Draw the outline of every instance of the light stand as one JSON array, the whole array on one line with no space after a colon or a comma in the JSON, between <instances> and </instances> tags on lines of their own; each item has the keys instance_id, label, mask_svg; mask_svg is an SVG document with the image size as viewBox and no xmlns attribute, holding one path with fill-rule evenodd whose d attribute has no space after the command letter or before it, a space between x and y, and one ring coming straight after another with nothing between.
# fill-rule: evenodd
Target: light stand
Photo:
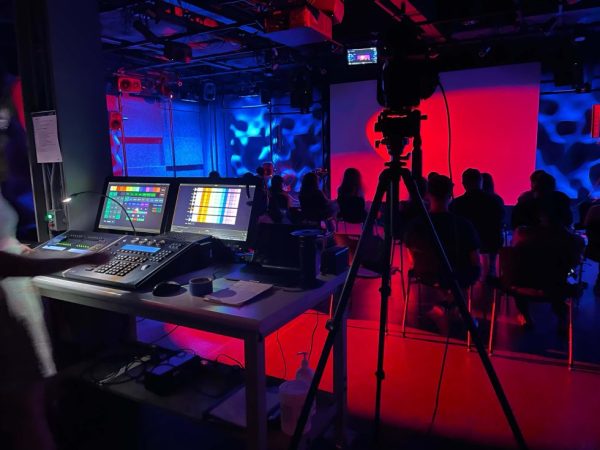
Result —
<instances>
[{"instance_id":1,"label":"light stand","mask_svg":"<svg viewBox=\"0 0 600 450\"><path fill-rule=\"evenodd\" d=\"M517 421L483 344L477 327L469 311L462 291L410 170L406 167L408 156L401 155L409 137L415 137L420 147L420 123L422 119L420 111L415 109L411 111L395 112L385 109L380 116L375 129L382 132L384 137L382 143L387 145L391 160L385 164L386 168L381 172L375 195L333 317L327 323L328 334L291 441L290 450L298 449L305 426L337 334L343 321L360 264L385 194L386 198L386 219L384 223L384 239L383 270L381 276L381 303L376 376L377 380L374 423L375 443L379 443L381 416L381 399L382 383L385 377L384 368L384 350L389 297L391 292L391 258L393 247L393 231L399 205L398 195L400 182L403 181L412 199L416 202L421 216L424 220L443 270L441 275L450 281L450 288L456 304L474 344L516 441L520 449L528 449Z\"/></svg>"},{"instance_id":2,"label":"light stand","mask_svg":"<svg viewBox=\"0 0 600 450\"><path fill-rule=\"evenodd\" d=\"M132 229L133 235L136 236L137 232L130 216L123 204L111 197L101 193L94 191L81 191L72 194L64 199L63 198L62 203L68 204L77 196L90 194L94 195L111 200L121 208L125 214L127 218Z\"/></svg>"}]
</instances>

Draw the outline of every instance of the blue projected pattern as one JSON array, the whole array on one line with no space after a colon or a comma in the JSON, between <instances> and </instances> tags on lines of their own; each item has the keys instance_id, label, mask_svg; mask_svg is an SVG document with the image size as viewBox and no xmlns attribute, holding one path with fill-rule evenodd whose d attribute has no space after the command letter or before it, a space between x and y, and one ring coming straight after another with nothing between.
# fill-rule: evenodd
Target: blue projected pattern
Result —
<instances>
[{"instance_id":1,"label":"blue projected pattern","mask_svg":"<svg viewBox=\"0 0 600 450\"><path fill-rule=\"evenodd\" d=\"M224 110L225 139L234 176L242 176L248 172L253 172L265 162L274 162L275 173L283 176L286 184L294 191L299 191L301 178L304 174L317 168L323 167L323 148L322 143L323 113L320 104L314 104L308 114L301 114L297 111L291 111L289 107L274 106L290 100L285 98L273 100L272 112L267 106L256 106L257 97L242 97L231 108Z\"/></svg>"},{"instance_id":2,"label":"blue projected pattern","mask_svg":"<svg viewBox=\"0 0 600 450\"><path fill-rule=\"evenodd\" d=\"M540 102L536 167L545 170L554 176L557 182L557 188L573 198L578 198L582 200L590 195L597 198L600 194L600 146L597 139L591 138L591 113L592 105L600 102L600 93L595 92L584 94L571 93L557 94L546 94L541 96Z\"/></svg>"}]
</instances>

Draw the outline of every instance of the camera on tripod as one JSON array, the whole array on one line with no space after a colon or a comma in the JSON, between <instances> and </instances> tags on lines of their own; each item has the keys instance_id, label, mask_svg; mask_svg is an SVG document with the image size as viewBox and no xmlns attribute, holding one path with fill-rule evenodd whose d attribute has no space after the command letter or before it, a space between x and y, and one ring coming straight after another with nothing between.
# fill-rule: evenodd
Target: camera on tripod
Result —
<instances>
[{"instance_id":1,"label":"camera on tripod","mask_svg":"<svg viewBox=\"0 0 600 450\"><path fill-rule=\"evenodd\" d=\"M381 36L378 42L378 52L380 56L380 65L377 86L377 100L380 105L398 115L406 115L414 108L419 106L421 100L429 98L434 92L439 82L438 69L429 46L422 38L422 33L418 26L405 17L399 23Z\"/></svg>"},{"instance_id":2,"label":"camera on tripod","mask_svg":"<svg viewBox=\"0 0 600 450\"><path fill-rule=\"evenodd\" d=\"M409 138L415 138L413 153L413 168L420 177L421 167L420 142L420 121L426 119L417 108L422 100L430 97L439 83L438 71L430 49L422 39L420 29L410 20L403 18L398 24L379 38L378 51L381 56L377 88L377 101L384 108L375 125L375 131L382 133L383 137L376 145L385 144L393 160L402 161L402 164L409 159L409 155L401 156Z\"/></svg>"}]
</instances>

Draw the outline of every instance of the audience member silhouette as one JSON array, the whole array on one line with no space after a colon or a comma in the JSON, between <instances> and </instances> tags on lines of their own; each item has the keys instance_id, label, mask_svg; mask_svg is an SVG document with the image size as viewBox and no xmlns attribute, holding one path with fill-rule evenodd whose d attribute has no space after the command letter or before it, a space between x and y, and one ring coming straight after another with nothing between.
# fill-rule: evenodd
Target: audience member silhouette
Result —
<instances>
[{"instance_id":1,"label":"audience member silhouette","mask_svg":"<svg viewBox=\"0 0 600 450\"><path fill-rule=\"evenodd\" d=\"M564 332L566 328L567 308L563 298L560 294L561 287L565 284L569 271L577 266L581 261L585 244L581 237L569 231L564 222L564 212L561 205L550 196L546 197L537 198L537 214L538 220L536 224L518 227L513 234L512 246L526 249L533 254L543 257L547 255L546 260L552 260L554 274L548 273L541 274L538 278L544 280L545 286L550 286L549 293L552 307L559 320L559 331ZM532 327L533 323L528 308L528 301L517 297L516 304L521 315L520 320L521 324L527 327Z\"/></svg>"},{"instance_id":2,"label":"audience member silhouette","mask_svg":"<svg viewBox=\"0 0 600 450\"><path fill-rule=\"evenodd\" d=\"M544 170L538 169L533 172L530 176L530 190L523 192L518 198L518 202L521 202L534 199L536 190L538 190L538 182L543 176L547 174Z\"/></svg>"},{"instance_id":3,"label":"audience member silhouette","mask_svg":"<svg viewBox=\"0 0 600 450\"><path fill-rule=\"evenodd\" d=\"M287 192L283 188L283 178L279 175L274 175L271 181L271 186L269 189L269 199L267 213L268 216L273 223L281 223L288 219L287 214L290 204L290 198Z\"/></svg>"},{"instance_id":4,"label":"audience member silhouette","mask_svg":"<svg viewBox=\"0 0 600 450\"><path fill-rule=\"evenodd\" d=\"M489 255L489 260L490 274L495 274L495 264L496 256L503 243L502 227L504 215L504 202L498 195L486 193L482 189L482 174L476 169L469 168L462 174L462 183L465 190L464 194L454 199L450 205L450 211L451 211L469 220L475 228L481 240L481 253Z\"/></svg>"},{"instance_id":5,"label":"audience member silhouette","mask_svg":"<svg viewBox=\"0 0 600 450\"><path fill-rule=\"evenodd\" d=\"M219 172L217 171L212 171L208 174L208 178L212 180L220 179L221 177Z\"/></svg>"},{"instance_id":6,"label":"audience member silhouette","mask_svg":"<svg viewBox=\"0 0 600 450\"><path fill-rule=\"evenodd\" d=\"M355 168L347 168L344 173L342 182L338 189L338 194L337 201L339 208L338 218L351 223L360 223L364 221L366 217L365 201L361 175L359 171Z\"/></svg>"},{"instance_id":7,"label":"audience member silhouette","mask_svg":"<svg viewBox=\"0 0 600 450\"><path fill-rule=\"evenodd\" d=\"M536 171L531 175L532 189L522 194L519 199L513 210L511 221L512 230L520 226L535 226L540 224L540 219L541 209L547 204L554 204L561 224L567 227L571 227L573 220L573 216L569 197L565 194L556 190L556 182L553 176L543 171Z\"/></svg>"},{"instance_id":8,"label":"audience member silhouette","mask_svg":"<svg viewBox=\"0 0 600 450\"><path fill-rule=\"evenodd\" d=\"M479 254L480 243L478 234L472 224L467 220L450 212L449 207L452 194L452 182L448 177L441 175L430 177L427 188L427 196L430 206L431 219L442 243L459 283L463 287L467 287L473 284L479 277L481 268ZM448 287L451 280L444 278L441 263L433 245L433 240L422 217L418 217L409 223L405 235L405 242L412 260L414 273L426 284L438 285L442 287Z\"/></svg>"},{"instance_id":9,"label":"audience member silhouette","mask_svg":"<svg viewBox=\"0 0 600 450\"><path fill-rule=\"evenodd\" d=\"M303 176L299 197L303 219L310 222L316 222L327 221L334 215L334 209L331 203L320 189L317 175L313 172L308 172Z\"/></svg>"},{"instance_id":10,"label":"audience member silhouette","mask_svg":"<svg viewBox=\"0 0 600 450\"><path fill-rule=\"evenodd\" d=\"M586 251L586 257L594 261L599 263L599 269L593 290L596 296L600 296L600 203L593 203L589 209L583 221L584 226L588 240Z\"/></svg>"},{"instance_id":11,"label":"audience member silhouette","mask_svg":"<svg viewBox=\"0 0 600 450\"><path fill-rule=\"evenodd\" d=\"M400 220L396 221L394 236L397 239L403 239L404 234L408 224L413 220L420 216L421 212L420 205L418 204L419 200L411 197L407 200L400 201L399 209L400 215L399 213ZM420 177L415 177L415 182L420 195L422 198L428 210L429 210L427 194L427 180L422 176Z\"/></svg>"},{"instance_id":12,"label":"audience member silhouette","mask_svg":"<svg viewBox=\"0 0 600 450\"><path fill-rule=\"evenodd\" d=\"M486 172L482 172L481 174L482 178L482 190L487 193L491 194L495 194L495 187L492 175L491 174Z\"/></svg>"},{"instance_id":13,"label":"audience member silhouette","mask_svg":"<svg viewBox=\"0 0 600 450\"><path fill-rule=\"evenodd\" d=\"M270 204L272 204L279 209L283 210L287 210L290 205L290 198L288 193L284 189L284 182L283 178L279 175L274 175L271 180L271 186L269 190Z\"/></svg>"}]
</instances>

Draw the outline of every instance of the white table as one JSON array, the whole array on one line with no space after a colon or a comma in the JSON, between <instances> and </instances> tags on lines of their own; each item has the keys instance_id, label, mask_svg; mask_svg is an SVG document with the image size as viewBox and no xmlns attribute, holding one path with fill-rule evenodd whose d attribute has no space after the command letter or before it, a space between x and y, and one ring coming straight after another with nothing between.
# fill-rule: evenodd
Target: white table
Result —
<instances>
[{"instance_id":1,"label":"white table","mask_svg":"<svg viewBox=\"0 0 600 450\"><path fill-rule=\"evenodd\" d=\"M246 376L246 410L248 441L248 449L262 450L267 448L266 376L265 369L265 338L306 311L317 306L332 295L337 293L345 278L345 273L337 276L319 276L320 286L307 290L275 288L256 300L241 307L231 307L210 303L187 292L171 297L156 297L150 292L134 292L58 278L42 276L34 278L34 283L44 297L114 312L162 321L244 340L244 353ZM333 364L333 376L334 396L337 408L336 432L342 440L346 410L346 326L345 319L334 345ZM232 265L226 268L219 267L219 273L228 272L227 278L252 279L252 275L240 271L242 265ZM194 276L212 276L214 268L208 268L189 275L188 279Z\"/></svg>"}]
</instances>

